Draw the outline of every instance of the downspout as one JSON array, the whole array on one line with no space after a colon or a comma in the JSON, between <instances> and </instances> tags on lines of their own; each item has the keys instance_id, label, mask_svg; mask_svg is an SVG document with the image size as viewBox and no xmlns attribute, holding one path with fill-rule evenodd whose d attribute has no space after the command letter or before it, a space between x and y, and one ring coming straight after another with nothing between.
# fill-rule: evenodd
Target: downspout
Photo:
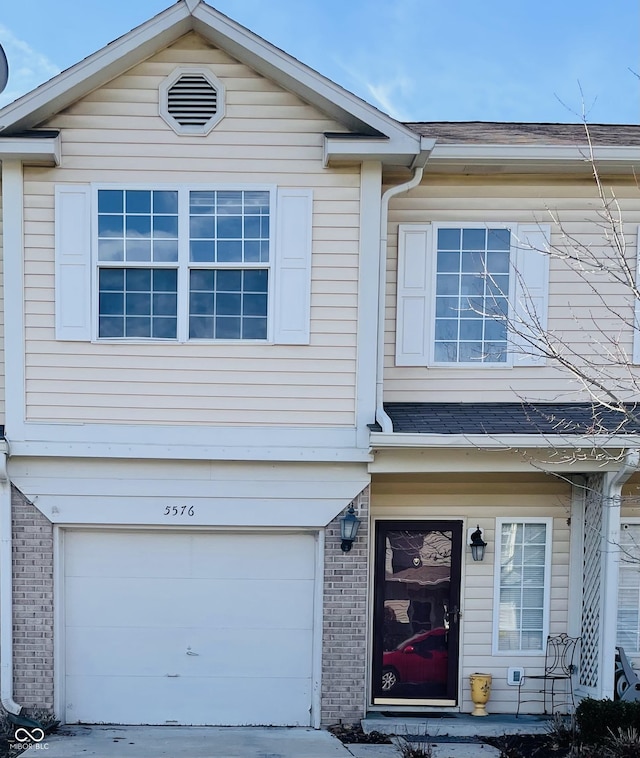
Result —
<instances>
[{"instance_id":1,"label":"downspout","mask_svg":"<svg viewBox=\"0 0 640 758\"><path fill-rule=\"evenodd\" d=\"M389 188L383 193L381 201L380 242L379 261L378 308L377 349L376 378L376 407L375 418L385 433L393 433L393 423L384 409L383 398L384 352L386 286L386 268L388 233L388 212L390 199L419 185L422 179L425 166L437 141L421 137L420 151L412 163L413 176L409 181Z\"/></svg>"},{"instance_id":2,"label":"downspout","mask_svg":"<svg viewBox=\"0 0 640 758\"><path fill-rule=\"evenodd\" d=\"M600 687L600 696L613 699L615 684L615 663L616 627L618 596L618 561L620 526L621 496L623 486L633 473L637 472L640 461L640 449L627 449L625 453L623 462L618 471L608 474L605 480L604 505L605 509L601 547L603 556L601 582L601 617L603 626L601 628L601 648L599 652L601 678Z\"/></svg>"},{"instance_id":3,"label":"downspout","mask_svg":"<svg viewBox=\"0 0 640 758\"><path fill-rule=\"evenodd\" d=\"M8 452L6 446L0 453L0 701L7 712L18 716L23 708L13 700L13 585L11 485L8 474L7 467Z\"/></svg>"}]
</instances>

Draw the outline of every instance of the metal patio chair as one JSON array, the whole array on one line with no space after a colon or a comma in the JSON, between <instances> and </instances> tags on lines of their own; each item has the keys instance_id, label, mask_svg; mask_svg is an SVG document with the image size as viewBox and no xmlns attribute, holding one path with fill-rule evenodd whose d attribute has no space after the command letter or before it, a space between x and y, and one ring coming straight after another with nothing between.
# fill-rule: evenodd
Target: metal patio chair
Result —
<instances>
[{"instance_id":1,"label":"metal patio chair","mask_svg":"<svg viewBox=\"0 0 640 758\"><path fill-rule=\"evenodd\" d=\"M637 673L633 668L627 657L623 647L616 647L616 683L615 685L616 695L620 700L627 701L635 701L640 700L640 680Z\"/></svg>"},{"instance_id":2,"label":"metal patio chair","mask_svg":"<svg viewBox=\"0 0 640 758\"><path fill-rule=\"evenodd\" d=\"M573 682L573 676L577 669L574 662L580 637L571 637L564 633L557 635L548 635L546 647L544 673L524 676L518 687L518 700L516 716L519 715L521 703L539 701L539 698L524 698L523 695L542 695L543 709L544 714L552 714L561 706L570 706L575 711L575 704ZM522 692L528 681L532 682L537 688ZM546 710L549 702L552 710Z\"/></svg>"}]
</instances>

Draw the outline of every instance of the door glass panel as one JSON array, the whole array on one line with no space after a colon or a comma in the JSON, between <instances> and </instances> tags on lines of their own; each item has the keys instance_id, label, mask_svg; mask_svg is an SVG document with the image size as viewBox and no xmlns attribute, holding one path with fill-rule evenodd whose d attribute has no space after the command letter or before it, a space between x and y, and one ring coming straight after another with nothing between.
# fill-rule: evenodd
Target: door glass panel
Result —
<instances>
[{"instance_id":1,"label":"door glass panel","mask_svg":"<svg viewBox=\"0 0 640 758\"><path fill-rule=\"evenodd\" d=\"M452 582L452 560L457 565L460 559L458 529L446 528L393 528L394 522L378 525L376 578L376 618L374 624L374 698L406 700L436 700L455 696L455 683L457 667L457 652L459 588L458 569Z\"/></svg>"}]
</instances>

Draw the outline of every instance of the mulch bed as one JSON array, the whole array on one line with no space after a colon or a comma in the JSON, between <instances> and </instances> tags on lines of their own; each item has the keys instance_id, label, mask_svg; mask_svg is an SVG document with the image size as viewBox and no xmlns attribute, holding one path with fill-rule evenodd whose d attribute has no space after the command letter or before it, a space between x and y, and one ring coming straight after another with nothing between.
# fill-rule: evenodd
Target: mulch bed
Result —
<instances>
[{"instance_id":1,"label":"mulch bed","mask_svg":"<svg viewBox=\"0 0 640 758\"><path fill-rule=\"evenodd\" d=\"M388 735L375 731L366 734L359 723L353 724L340 724L329 726L327 730L343 743L352 744L391 744L391 740Z\"/></svg>"},{"instance_id":2,"label":"mulch bed","mask_svg":"<svg viewBox=\"0 0 640 758\"><path fill-rule=\"evenodd\" d=\"M453 742L484 743L498 748L504 758L567 758L570 754L570 746L559 745L553 736L545 734L522 735L518 734L495 737L481 737L453 738L434 735L430 737L422 735L402 735L407 741L440 743ZM365 733L360 724L340 724L331 726L327 729L344 744L392 744L389 735L378 732Z\"/></svg>"}]
</instances>

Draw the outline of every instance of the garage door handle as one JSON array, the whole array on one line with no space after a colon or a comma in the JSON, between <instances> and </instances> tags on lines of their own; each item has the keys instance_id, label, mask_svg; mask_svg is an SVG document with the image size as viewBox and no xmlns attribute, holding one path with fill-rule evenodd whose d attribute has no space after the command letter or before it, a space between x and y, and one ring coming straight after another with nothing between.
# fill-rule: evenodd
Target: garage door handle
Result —
<instances>
[{"instance_id":1,"label":"garage door handle","mask_svg":"<svg viewBox=\"0 0 640 758\"><path fill-rule=\"evenodd\" d=\"M186 653L187 655L192 656L199 656L199 654L195 652L194 652L190 649L188 649Z\"/></svg>"},{"instance_id":2,"label":"garage door handle","mask_svg":"<svg viewBox=\"0 0 640 758\"><path fill-rule=\"evenodd\" d=\"M164 676L171 678L177 678L181 676L178 674L167 674Z\"/></svg>"}]
</instances>

